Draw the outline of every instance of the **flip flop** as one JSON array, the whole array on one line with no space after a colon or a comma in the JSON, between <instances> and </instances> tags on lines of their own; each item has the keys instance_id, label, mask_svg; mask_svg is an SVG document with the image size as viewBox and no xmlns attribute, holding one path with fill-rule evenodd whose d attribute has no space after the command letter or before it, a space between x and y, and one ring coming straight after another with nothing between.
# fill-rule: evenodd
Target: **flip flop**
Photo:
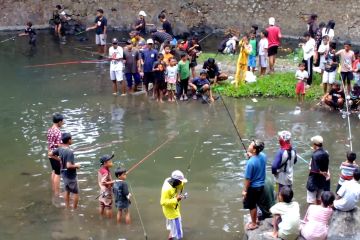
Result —
<instances>
[{"instance_id":1,"label":"flip flop","mask_svg":"<svg viewBox=\"0 0 360 240\"><path fill-rule=\"evenodd\" d=\"M257 229L259 227L256 223L254 227L252 224L253 223L248 223L246 226L246 230L250 230L249 231Z\"/></svg>"}]
</instances>

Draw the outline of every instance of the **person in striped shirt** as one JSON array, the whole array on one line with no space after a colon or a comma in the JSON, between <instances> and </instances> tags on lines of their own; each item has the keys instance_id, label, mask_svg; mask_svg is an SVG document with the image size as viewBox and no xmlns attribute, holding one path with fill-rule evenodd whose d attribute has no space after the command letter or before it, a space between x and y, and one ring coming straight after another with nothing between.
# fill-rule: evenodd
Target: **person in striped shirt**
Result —
<instances>
[{"instance_id":1,"label":"person in striped shirt","mask_svg":"<svg viewBox=\"0 0 360 240\"><path fill-rule=\"evenodd\" d=\"M337 188L336 189L336 193L341 188L342 184L346 181L352 180L353 178L353 174L356 168L358 168L358 166L355 162L356 158L356 153L350 151L348 152L347 153L347 159L346 161L341 163L340 168L341 171L339 180Z\"/></svg>"}]
</instances>

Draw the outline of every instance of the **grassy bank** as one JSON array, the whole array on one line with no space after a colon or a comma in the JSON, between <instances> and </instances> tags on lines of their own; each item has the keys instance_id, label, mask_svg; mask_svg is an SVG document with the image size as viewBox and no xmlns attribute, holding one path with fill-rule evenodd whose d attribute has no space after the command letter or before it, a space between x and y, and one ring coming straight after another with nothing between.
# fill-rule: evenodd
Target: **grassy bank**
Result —
<instances>
[{"instance_id":1,"label":"grassy bank","mask_svg":"<svg viewBox=\"0 0 360 240\"><path fill-rule=\"evenodd\" d=\"M296 96L295 91L295 87L296 81L293 72L282 72L280 73L276 73L272 75L266 75L262 77L259 77L255 83L245 84L237 88L232 84L221 85L214 88L215 91L219 91L223 95L234 97L287 97L292 98ZM312 86L307 90L306 95L306 100L312 100L319 99L322 95L323 92L320 83L321 83L319 74L315 74Z\"/></svg>"}]
</instances>

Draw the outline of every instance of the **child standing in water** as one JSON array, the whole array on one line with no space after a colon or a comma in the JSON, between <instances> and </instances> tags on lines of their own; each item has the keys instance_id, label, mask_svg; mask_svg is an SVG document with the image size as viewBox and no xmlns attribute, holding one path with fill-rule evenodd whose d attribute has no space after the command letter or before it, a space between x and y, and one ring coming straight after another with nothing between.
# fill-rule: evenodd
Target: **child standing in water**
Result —
<instances>
[{"instance_id":1,"label":"child standing in water","mask_svg":"<svg viewBox=\"0 0 360 240\"><path fill-rule=\"evenodd\" d=\"M297 80L296 89L296 93L299 105L300 103L301 105L304 101L305 93L305 83L306 83L309 76L307 71L305 71L305 64L300 62L298 70L296 72L295 77Z\"/></svg>"},{"instance_id":2,"label":"child standing in water","mask_svg":"<svg viewBox=\"0 0 360 240\"><path fill-rule=\"evenodd\" d=\"M177 78L178 68L175 58L170 58L169 61L170 62L166 69L166 79L168 95L168 101L170 102L174 102L175 100L175 95Z\"/></svg>"},{"instance_id":3,"label":"child standing in water","mask_svg":"<svg viewBox=\"0 0 360 240\"><path fill-rule=\"evenodd\" d=\"M111 161L114 156L114 154L110 155L105 155L100 158L100 161L101 167L98 172L98 182L100 189L100 194L99 198L100 206L100 214L101 216L105 215L105 217L110 218L112 217L112 186L114 182L112 181L110 169L113 165L112 161Z\"/></svg>"},{"instance_id":4,"label":"child standing in water","mask_svg":"<svg viewBox=\"0 0 360 240\"><path fill-rule=\"evenodd\" d=\"M23 32L25 33L21 33L17 36L29 36L29 44L33 47L37 46L36 45L36 33L32 27L32 22L27 22L25 31Z\"/></svg>"},{"instance_id":5,"label":"child standing in water","mask_svg":"<svg viewBox=\"0 0 360 240\"><path fill-rule=\"evenodd\" d=\"M117 223L121 223L122 215L125 214L125 223L129 225L131 221L129 209L128 209L131 203L130 199L131 195L129 192L127 183L125 181L127 176L126 174L127 170L123 168L117 168L115 171L115 175L118 180L116 180L113 187L113 191L115 196L115 205L118 210L117 215Z\"/></svg>"},{"instance_id":6,"label":"child standing in water","mask_svg":"<svg viewBox=\"0 0 360 240\"><path fill-rule=\"evenodd\" d=\"M155 85L154 89L155 93L155 97L157 101L158 102L163 103L163 90L167 89L166 88L165 77L165 65L162 61L158 61L160 62L155 63L153 71L154 71L154 77Z\"/></svg>"}]
</instances>

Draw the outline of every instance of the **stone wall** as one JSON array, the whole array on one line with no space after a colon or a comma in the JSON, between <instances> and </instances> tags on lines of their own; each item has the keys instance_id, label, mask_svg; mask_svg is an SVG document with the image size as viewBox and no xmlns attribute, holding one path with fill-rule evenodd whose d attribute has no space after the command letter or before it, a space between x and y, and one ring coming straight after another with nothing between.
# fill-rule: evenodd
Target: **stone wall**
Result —
<instances>
[{"instance_id":1,"label":"stone wall","mask_svg":"<svg viewBox=\"0 0 360 240\"><path fill-rule=\"evenodd\" d=\"M144 10L148 14L147 21L158 24L157 16L164 8L178 33L192 28L223 29L230 27L235 27L241 30L248 30L250 25L255 23L262 27L266 26L267 20L270 16L274 16L285 35L296 36L301 35L306 29L306 24L300 19L301 13L309 13L316 12L319 16L319 22L334 19L336 23L335 34L343 40L349 38L355 41L359 41L360 35L360 5L358 0L224 0L220 1L216 0L0 0L1 19L0 24L0 29L9 29L21 26L30 19L34 24L45 26L51 17L53 7L57 4L61 4L78 18L88 24L92 23L97 8L103 8L111 26L128 29L134 21L139 10ZM342 13L345 8L348 12Z\"/></svg>"}]
</instances>

